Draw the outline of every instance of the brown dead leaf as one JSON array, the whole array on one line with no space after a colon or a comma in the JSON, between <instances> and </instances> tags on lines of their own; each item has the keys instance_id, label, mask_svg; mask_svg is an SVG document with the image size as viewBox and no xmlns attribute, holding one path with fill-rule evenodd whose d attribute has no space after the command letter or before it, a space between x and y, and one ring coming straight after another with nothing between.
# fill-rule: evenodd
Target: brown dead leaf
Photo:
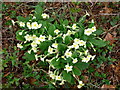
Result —
<instances>
[{"instance_id":1,"label":"brown dead leaf","mask_svg":"<svg viewBox=\"0 0 120 90\"><path fill-rule=\"evenodd\" d=\"M5 74L4 77L8 76L10 73L11 72L9 72Z\"/></svg>"},{"instance_id":2,"label":"brown dead leaf","mask_svg":"<svg viewBox=\"0 0 120 90\"><path fill-rule=\"evenodd\" d=\"M104 86L103 84L101 88L105 90L115 90L115 85L108 85L104 84Z\"/></svg>"},{"instance_id":3,"label":"brown dead leaf","mask_svg":"<svg viewBox=\"0 0 120 90\"><path fill-rule=\"evenodd\" d=\"M29 81L31 85L36 85L33 83L37 81L37 80L33 78L30 78Z\"/></svg>"},{"instance_id":4,"label":"brown dead leaf","mask_svg":"<svg viewBox=\"0 0 120 90\"><path fill-rule=\"evenodd\" d=\"M111 8L105 7L104 9L104 13L110 13L114 10Z\"/></svg>"},{"instance_id":5,"label":"brown dead leaf","mask_svg":"<svg viewBox=\"0 0 120 90\"><path fill-rule=\"evenodd\" d=\"M103 3L105 7L104 6L103 10L100 11L100 13L112 13L113 9L112 8L108 8L109 2L105 2Z\"/></svg>"},{"instance_id":6,"label":"brown dead leaf","mask_svg":"<svg viewBox=\"0 0 120 90\"><path fill-rule=\"evenodd\" d=\"M109 33L108 32L105 38L105 40L110 42L110 46L111 45L115 42L115 37L114 37Z\"/></svg>"},{"instance_id":7,"label":"brown dead leaf","mask_svg":"<svg viewBox=\"0 0 120 90\"><path fill-rule=\"evenodd\" d=\"M83 82L86 83L88 82L89 77L88 76L84 76Z\"/></svg>"},{"instance_id":8,"label":"brown dead leaf","mask_svg":"<svg viewBox=\"0 0 120 90\"><path fill-rule=\"evenodd\" d=\"M115 31L112 32L112 33L114 36L115 38L117 36L117 32Z\"/></svg>"}]
</instances>

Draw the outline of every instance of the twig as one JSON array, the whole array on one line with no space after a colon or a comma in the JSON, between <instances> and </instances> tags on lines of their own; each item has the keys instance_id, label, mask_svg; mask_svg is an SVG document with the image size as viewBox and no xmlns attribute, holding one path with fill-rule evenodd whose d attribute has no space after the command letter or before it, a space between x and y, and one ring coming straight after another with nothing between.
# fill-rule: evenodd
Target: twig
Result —
<instances>
[{"instance_id":1,"label":"twig","mask_svg":"<svg viewBox=\"0 0 120 90\"><path fill-rule=\"evenodd\" d=\"M119 26L120 24L118 24L114 26L109 29L108 31L110 31L115 28Z\"/></svg>"}]
</instances>

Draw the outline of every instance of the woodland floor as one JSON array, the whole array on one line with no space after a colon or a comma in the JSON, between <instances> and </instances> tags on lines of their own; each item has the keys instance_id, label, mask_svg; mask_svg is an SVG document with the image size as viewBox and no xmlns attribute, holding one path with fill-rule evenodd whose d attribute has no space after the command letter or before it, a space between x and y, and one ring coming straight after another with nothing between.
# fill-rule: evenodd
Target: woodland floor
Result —
<instances>
[{"instance_id":1,"label":"woodland floor","mask_svg":"<svg viewBox=\"0 0 120 90\"><path fill-rule=\"evenodd\" d=\"M112 88L113 87L120 86L120 17L119 19L120 13L120 3L111 2L107 3L91 3L87 4L83 2L84 3L77 4L79 5L69 2L64 3L56 2L54 3L45 3L45 6L46 12L57 12L59 15L63 13L66 13L64 17L69 20L69 13L74 13L73 15L78 18L84 15L86 12L87 11L90 15L91 16L86 19L89 20L94 19L97 28L100 27L104 32L100 37L110 42L111 46L113 43L114 45L112 52L109 52L111 58L117 59L110 65L109 65L106 63L102 64L104 65L96 70L99 72L107 72L107 79L111 81L111 85L107 86L108 85L101 86L105 88L108 87ZM12 3L8 2L4 2L2 8L2 32L2 49L6 49L8 52L9 53L13 53L14 51L14 45L15 47L18 41L16 39L15 34L18 29L18 26L14 26L11 24L11 20L12 20L16 21L16 17L20 15L26 17L31 13L34 8L32 7L38 4L35 2L30 2L18 3L14 2ZM5 69L4 69L3 73L5 74L2 80L3 80L3 84L5 83L9 83L5 77L10 74L7 72L9 71L9 67Z\"/></svg>"}]
</instances>

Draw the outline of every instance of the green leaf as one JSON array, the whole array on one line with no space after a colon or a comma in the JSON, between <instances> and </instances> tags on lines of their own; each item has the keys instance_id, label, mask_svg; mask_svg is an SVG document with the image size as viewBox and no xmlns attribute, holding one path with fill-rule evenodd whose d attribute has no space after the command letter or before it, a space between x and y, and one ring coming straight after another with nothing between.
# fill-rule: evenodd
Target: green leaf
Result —
<instances>
[{"instance_id":1,"label":"green leaf","mask_svg":"<svg viewBox=\"0 0 120 90\"><path fill-rule=\"evenodd\" d=\"M53 43L49 40L47 41L45 41L40 44L40 46L39 46L42 51L44 51L48 49L48 47Z\"/></svg>"},{"instance_id":2,"label":"green leaf","mask_svg":"<svg viewBox=\"0 0 120 90\"><path fill-rule=\"evenodd\" d=\"M58 43L62 43L63 41L62 37L58 37L54 40L57 41Z\"/></svg>"},{"instance_id":3,"label":"green leaf","mask_svg":"<svg viewBox=\"0 0 120 90\"><path fill-rule=\"evenodd\" d=\"M43 8L39 5L37 5L35 9L35 13L41 15L43 11Z\"/></svg>"},{"instance_id":4,"label":"green leaf","mask_svg":"<svg viewBox=\"0 0 120 90\"><path fill-rule=\"evenodd\" d=\"M41 6L37 5L35 9L35 15L36 19L42 19L42 15L41 17L43 10L43 8Z\"/></svg>"},{"instance_id":5,"label":"green leaf","mask_svg":"<svg viewBox=\"0 0 120 90\"><path fill-rule=\"evenodd\" d=\"M17 19L18 21L27 22L29 19L29 17L25 18L21 16L18 16Z\"/></svg>"},{"instance_id":6,"label":"green leaf","mask_svg":"<svg viewBox=\"0 0 120 90\"><path fill-rule=\"evenodd\" d=\"M93 33L93 34L100 35L103 33L103 30L98 29L94 32Z\"/></svg>"},{"instance_id":7,"label":"green leaf","mask_svg":"<svg viewBox=\"0 0 120 90\"><path fill-rule=\"evenodd\" d=\"M75 68L73 68L73 72L74 74L79 76L80 74L81 76L81 71L79 69Z\"/></svg>"},{"instance_id":8,"label":"green leaf","mask_svg":"<svg viewBox=\"0 0 120 90\"><path fill-rule=\"evenodd\" d=\"M24 41L25 41L24 37L19 35L18 37L18 35L16 36L17 40Z\"/></svg>"},{"instance_id":9,"label":"green leaf","mask_svg":"<svg viewBox=\"0 0 120 90\"><path fill-rule=\"evenodd\" d=\"M65 39L65 44L68 44L73 40L72 37L68 36L66 36Z\"/></svg>"},{"instance_id":10,"label":"green leaf","mask_svg":"<svg viewBox=\"0 0 120 90\"><path fill-rule=\"evenodd\" d=\"M72 77L72 75L71 74L66 72L67 71L63 71L62 73L63 75L63 79L67 80L70 84L71 83Z\"/></svg>"},{"instance_id":11,"label":"green leaf","mask_svg":"<svg viewBox=\"0 0 120 90\"><path fill-rule=\"evenodd\" d=\"M88 27L88 28L92 28L94 25L94 23L91 23Z\"/></svg>"},{"instance_id":12,"label":"green leaf","mask_svg":"<svg viewBox=\"0 0 120 90\"><path fill-rule=\"evenodd\" d=\"M106 42L102 40L98 40L90 38L90 42L99 47L103 47L106 46Z\"/></svg>"},{"instance_id":13,"label":"green leaf","mask_svg":"<svg viewBox=\"0 0 120 90\"><path fill-rule=\"evenodd\" d=\"M64 64L60 62L62 61L55 59L51 61L51 63L54 67L58 69L63 68L64 68Z\"/></svg>"},{"instance_id":14,"label":"green leaf","mask_svg":"<svg viewBox=\"0 0 120 90\"><path fill-rule=\"evenodd\" d=\"M17 40L24 41L25 41L25 39L23 35L19 35L19 31L20 32L23 30L19 30L16 32L16 36Z\"/></svg>"},{"instance_id":15,"label":"green leaf","mask_svg":"<svg viewBox=\"0 0 120 90\"><path fill-rule=\"evenodd\" d=\"M86 16L83 16L79 19L79 23L84 23L86 19Z\"/></svg>"},{"instance_id":16,"label":"green leaf","mask_svg":"<svg viewBox=\"0 0 120 90\"><path fill-rule=\"evenodd\" d=\"M80 36L84 34L85 27L84 26L82 23L80 23L78 24L80 28L79 33Z\"/></svg>"},{"instance_id":17,"label":"green leaf","mask_svg":"<svg viewBox=\"0 0 120 90\"><path fill-rule=\"evenodd\" d=\"M58 51L60 51L61 52L66 50L67 48L68 47L64 44L59 43L58 46Z\"/></svg>"},{"instance_id":18,"label":"green leaf","mask_svg":"<svg viewBox=\"0 0 120 90\"><path fill-rule=\"evenodd\" d=\"M53 36L55 35L54 31L56 28L54 25L50 25L49 30L48 28L48 33Z\"/></svg>"},{"instance_id":19,"label":"green leaf","mask_svg":"<svg viewBox=\"0 0 120 90\"><path fill-rule=\"evenodd\" d=\"M67 24L69 23L67 19L63 21L64 26L65 25L69 25Z\"/></svg>"},{"instance_id":20,"label":"green leaf","mask_svg":"<svg viewBox=\"0 0 120 90\"><path fill-rule=\"evenodd\" d=\"M29 61L34 60L35 60L35 56L34 53L29 54L29 53L26 52L24 56L23 55L23 59L25 59Z\"/></svg>"},{"instance_id":21,"label":"green leaf","mask_svg":"<svg viewBox=\"0 0 120 90\"><path fill-rule=\"evenodd\" d=\"M79 62L74 65L81 70L87 69L89 65L88 63L83 62Z\"/></svg>"}]
</instances>

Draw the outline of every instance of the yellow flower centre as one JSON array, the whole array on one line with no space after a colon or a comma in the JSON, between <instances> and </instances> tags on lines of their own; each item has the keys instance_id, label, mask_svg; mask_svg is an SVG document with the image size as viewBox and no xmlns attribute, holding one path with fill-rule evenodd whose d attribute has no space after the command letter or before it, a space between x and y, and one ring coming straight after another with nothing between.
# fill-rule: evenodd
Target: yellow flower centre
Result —
<instances>
[{"instance_id":1,"label":"yellow flower centre","mask_svg":"<svg viewBox=\"0 0 120 90\"><path fill-rule=\"evenodd\" d=\"M70 69L70 67L67 67L67 69Z\"/></svg>"}]
</instances>

